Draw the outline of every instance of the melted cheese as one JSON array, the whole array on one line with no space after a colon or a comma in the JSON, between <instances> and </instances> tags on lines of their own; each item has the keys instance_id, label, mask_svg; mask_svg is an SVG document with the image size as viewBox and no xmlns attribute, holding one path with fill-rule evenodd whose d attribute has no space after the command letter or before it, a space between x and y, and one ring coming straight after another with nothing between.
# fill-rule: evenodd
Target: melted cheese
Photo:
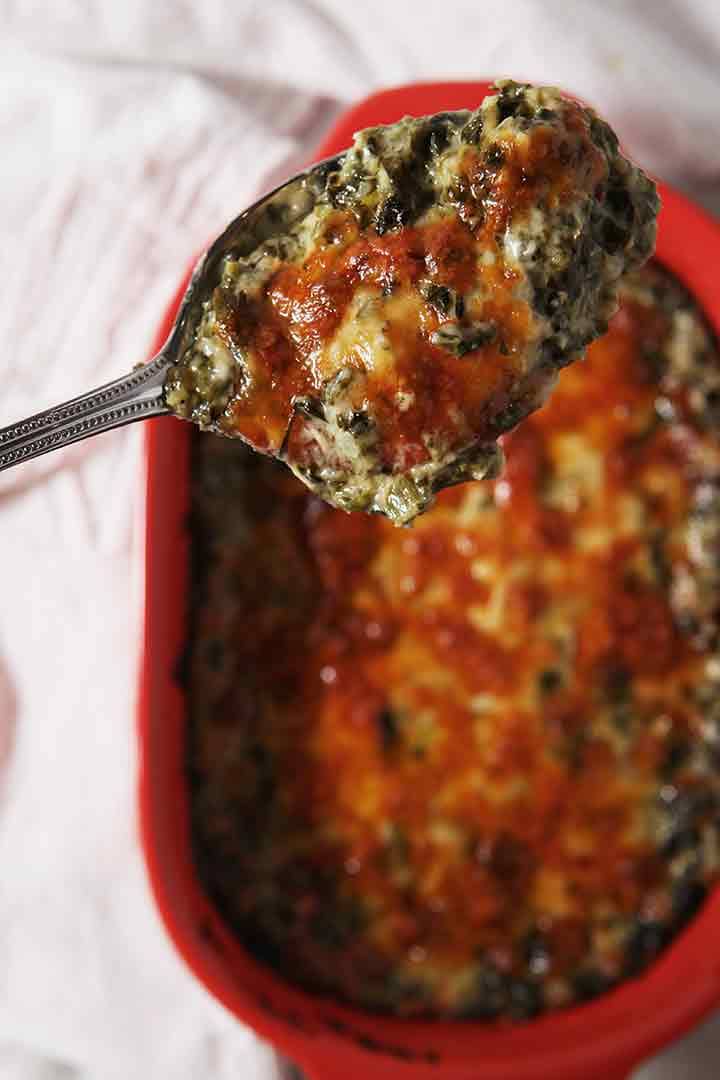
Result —
<instances>
[{"instance_id":1,"label":"melted cheese","mask_svg":"<svg viewBox=\"0 0 720 1080\"><path fill-rule=\"evenodd\" d=\"M166 402L180 415L281 458L316 494L342 509L378 512L404 525L429 506L436 491L463 480L489 477L498 465L497 437L546 401L560 367L577 357L606 324L615 307L617 282L622 272L642 262L652 250L657 199L652 182L620 155L613 133L590 111L553 90L504 82L477 110L402 121L359 133L335 170L322 169L305 183L306 213L285 213L278 203L279 230L242 257L234 247L222 265L217 286L205 300L185 355L167 376ZM341 409L336 383L343 379Z\"/></svg>"},{"instance_id":2,"label":"melted cheese","mask_svg":"<svg viewBox=\"0 0 720 1080\"><path fill-rule=\"evenodd\" d=\"M585 363L564 370L551 403L506 437L507 467L501 478L447 491L409 533L367 516L339 514L315 500L282 469L248 462L228 441L200 440L194 509L203 526L200 550L210 553L196 605L191 677L193 816L200 865L207 887L248 946L292 981L375 1010L410 1015L528 1018L597 993L639 970L692 912L720 868L720 638L717 613L720 519L716 466L720 450L712 396L697 406L720 366L716 345L681 289L658 270L647 270L631 286L607 336L590 349Z\"/></svg>"}]
</instances>

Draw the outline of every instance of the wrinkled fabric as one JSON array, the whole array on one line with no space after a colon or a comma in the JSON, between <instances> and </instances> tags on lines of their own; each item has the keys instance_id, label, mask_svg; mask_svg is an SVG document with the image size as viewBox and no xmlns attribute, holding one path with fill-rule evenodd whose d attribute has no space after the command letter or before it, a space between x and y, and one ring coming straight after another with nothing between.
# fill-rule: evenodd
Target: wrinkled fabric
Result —
<instances>
[{"instance_id":1,"label":"wrinkled fabric","mask_svg":"<svg viewBox=\"0 0 720 1080\"><path fill-rule=\"evenodd\" d=\"M510 76L557 83L597 105L639 162L720 212L720 8L710 0L573 0L507 0L493 15L477 0L425 4L414 0L264 0L54 0L0 0L0 327L1 425L124 373L145 356L155 329L191 256L264 187L297 170L342 108L380 86L416 80ZM131 426L0 475L0 866L0 1080L276 1080L280 1067L272 1051L224 1011L188 974L164 935L150 896L138 844L135 798L134 702L141 617L138 582L140 569L141 431ZM715 1079L720 1050L720 1021L714 1021L637 1073L642 1080Z\"/></svg>"}]
</instances>

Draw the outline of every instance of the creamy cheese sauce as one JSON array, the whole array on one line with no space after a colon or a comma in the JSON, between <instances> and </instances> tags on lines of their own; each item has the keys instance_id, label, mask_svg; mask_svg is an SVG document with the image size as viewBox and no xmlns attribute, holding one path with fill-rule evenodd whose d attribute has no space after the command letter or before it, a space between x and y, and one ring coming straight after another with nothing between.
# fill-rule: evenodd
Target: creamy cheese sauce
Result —
<instances>
[{"instance_id":1,"label":"creamy cheese sauce","mask_svg":"<svg viewBox=\"0 0 720 1080\"><path fill-rule=\"evenodd\" d=\"M460 481L494 474L502 461L496 439L544 401L560 367L574 359L605 328L615 306L619 275L645 260L652 250L658 201L652 183L620 154L614 134L593 112L551 90L506 82L473 113L442 114L360 132L337 168L322 169L308 181L308 212L245 257L229 251L213 295L203 304L191 342L166 382L166 402L176 413L222 434L240 437L256 449L281 458L320 496L343 509L381 512L402 525L428 506L437 490Z\"/></svg>"},{"instance_id":2,"label":"creamy cheese sauce","mask_svg":"<svg viewBox=\"0 0 720 1080\"><path fill-rule=\"evenodd\" d=\"M342 515L314 498L283 469L227 440L198 438L194 452L195 587L188 685L194 844L202 881L248 948L290 980L370 1009L399 1014L522 1019L590 997L641 971L696 909L720 871L720 393L720 356L701 316L676 281L654 266L632 276L608 334L589 348L586 361L563 370L551 401L504 439L509 464L503 477L444 492L410 533L365 515Z\"/></svg>"}]
</instances>

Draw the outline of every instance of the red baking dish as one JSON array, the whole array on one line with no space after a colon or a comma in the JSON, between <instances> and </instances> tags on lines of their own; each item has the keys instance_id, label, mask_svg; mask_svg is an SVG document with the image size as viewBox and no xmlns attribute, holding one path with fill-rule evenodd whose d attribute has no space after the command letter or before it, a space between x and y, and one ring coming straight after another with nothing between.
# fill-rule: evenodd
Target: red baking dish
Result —
<instances>
[{"instance_id":1,"label":"red baking dish","mask_svg":"<svg viewBox=\"0 0 720 1080\"><path fill-rule=\"evenodd\" d=\"M224 1006L295 1061L315 1080L468 1080L616 1080L627 1075L636 1064L692 1026L720 1002L720 890L716 890L692 922L647 972L594 1001L525 1024L496 1026L472 1022L419 1022L374 1016L300 991L251 958L233 937L203 893L192 864L184 758L185 716L183 696L175 675L185 636L187 560L188 469L191 428L170 419L150 421L147 430L146 568L144 647L139 700L140 778L139 786L142 841L154 895L170 937L194 974ZM720 335L720 226L682 196L661 184L662 203L658 247L658 257L688 285ZM344 148L358 128L448 109L475 107L488 91L488 83L413 84L375 94L344 114L316 154L320 158ZM158 332L158 347L171 325L180 292Z\"/></svg>"}]
</instances>

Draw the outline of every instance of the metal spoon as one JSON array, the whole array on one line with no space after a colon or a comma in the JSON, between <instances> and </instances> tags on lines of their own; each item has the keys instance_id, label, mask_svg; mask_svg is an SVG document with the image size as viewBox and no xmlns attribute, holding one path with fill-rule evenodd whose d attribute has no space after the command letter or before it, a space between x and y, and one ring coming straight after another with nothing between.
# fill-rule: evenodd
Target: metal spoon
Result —
<instances>
[{"instance_id":1,"label":"metal spoon","mask_svg":"<svg viewBox=\"0 0 720 1080\"><path fill-rule=\"evenodd\" d=\"M168 367L178 362L192 332L199 307L211 294L217 282L220 264L230 250L241 256L250 253L259 243L273 235L280 226L283 230L311 209L314 199L312 181L329 167L337 166L342 154L321 162L293 177L257 201L232 221L196 265L169 336L159 352L148 362L127 375L0 430L0 471L89 437L148 417L170 413L164 398L164 385Z\"/></svg>"}]
</instances>

